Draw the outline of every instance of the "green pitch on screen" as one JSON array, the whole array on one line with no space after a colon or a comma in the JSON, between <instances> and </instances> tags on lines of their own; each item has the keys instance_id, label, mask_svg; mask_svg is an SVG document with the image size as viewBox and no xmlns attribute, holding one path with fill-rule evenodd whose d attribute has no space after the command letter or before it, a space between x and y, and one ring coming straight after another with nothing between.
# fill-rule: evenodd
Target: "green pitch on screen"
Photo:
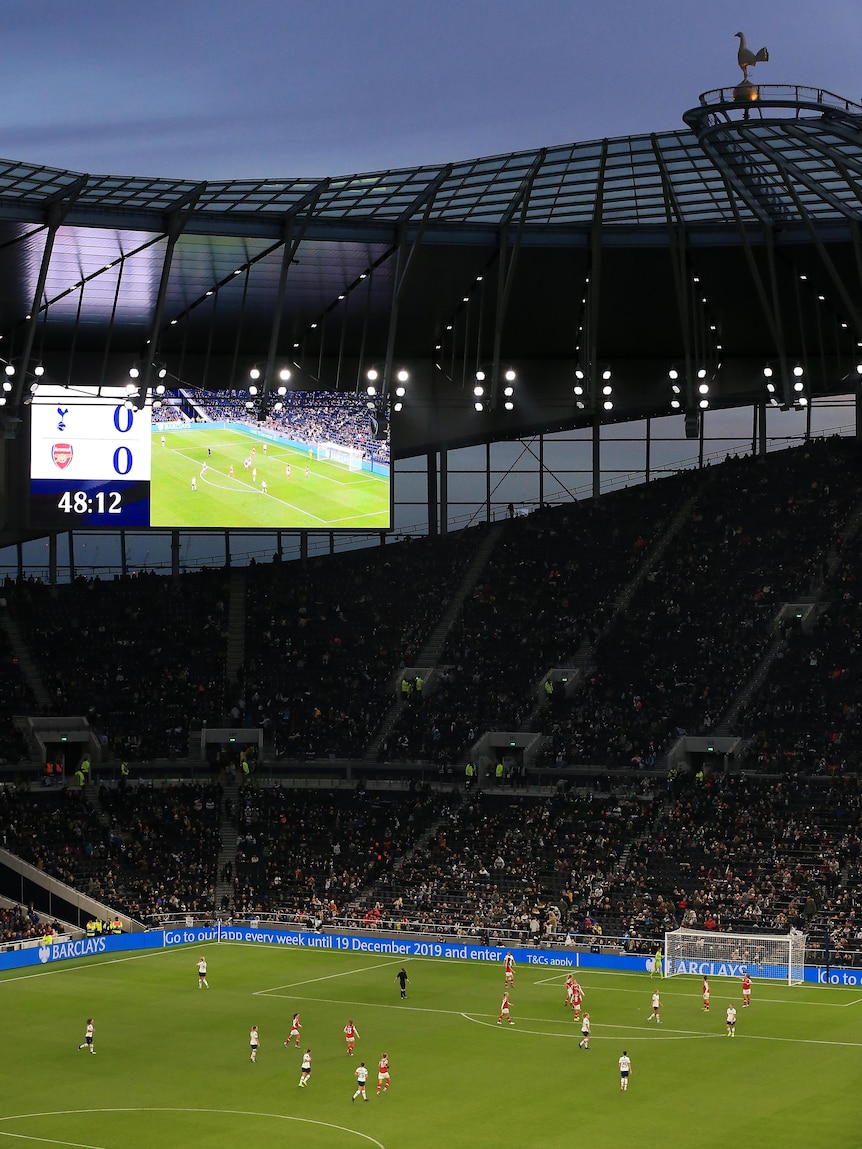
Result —
<instances>
[{"instance_id":1,"label":"green pitch on screen","mask_svg":"<svg viewBox=\"0 0 862 1149\"><path fill-rule=\"evenodd\" d=\"M0 1138L11 1145L85 1145L102 1149L147 1149L158 1146L222 1149L243 1145L297 1144L306 1149L469 1149L630 1146L639 1149L812 1149L856 1149L862 1142L862 1099L858 1085L862 1060L862 998L857 990L754 982L751 1008L742 1009L738 980L711 978L712 1012L702 1013L700 978L675 978L661 983L662 1026L647 1022L655 983L646 976L578 970L593 1028L588 1051L577 1048L581 1032L565 1002L564 971L519 965L511 995L513 1025L496 1025L504 986L501 965L209 943L122 957L93 958L0 975L0 999L7 1045L0 1102ZM368 1102L351 1101L360 1059L369 1067ZM390 1059L391 1089L376 1096L377 1062L385 1051ZM633 1061L629 1089L619 1091L618 1059L625 1048ZM79 1049L88 1016L95 1018L95 1057ZM354 1058L347 1057L343 1028L352 1018L360 1034ZM301 1017L301 1049L283 1047L295 1011ZM312 1048L312 1078L307 1088L299 1088L301 1054ZM735 1039L725 1037L725 1008L733 1002L739 1011ZM249 1061L249 1029L258 1025L261 1043L256 1063ZM197 959L207 956L209 989L198 989ZM396 973L405 963L410 981L401 1001Z\"/></svg>"},{"instance_id":2,"label":"green pitch on screen","mask_svg":"<svg viewBox=\"0 0 862 1149\"><path fill-rule=\"evenodd\" d=\"M153 431L151 481L150 526L172 528L347 530L384 530L390 526L390 483L387 478L365 472L351 472L346 465L316 459L313 454L269 441L264 455L263 441L245 433L222 428L195 428L187 430L166 430L157 424ZM253 467L243 467L254 446Z\"/></svg>"}]
</instances>

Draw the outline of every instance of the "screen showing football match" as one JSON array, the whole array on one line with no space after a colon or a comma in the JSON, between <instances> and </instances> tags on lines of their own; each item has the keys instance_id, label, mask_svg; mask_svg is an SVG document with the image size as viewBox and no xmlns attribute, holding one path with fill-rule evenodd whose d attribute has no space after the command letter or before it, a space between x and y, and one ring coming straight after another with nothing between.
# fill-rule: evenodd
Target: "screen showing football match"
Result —
<instances>
[{"instance_id":1,"label":"screen showing football match","mask_svg":"<svg viewBox=\"0 0 862 1149\"><path fill-rule=\"evenodd\" d=\"M346 392L294 391L273 400L262 418L247 391L205 391L186 388L168 391L138 408L122 388L69 388L38 385L31 402L29 526L36 529L122 528L350 531L390 529L392 500L388 419L379 409L369 410L367 396Z\"/></svg>"}]
</instances>

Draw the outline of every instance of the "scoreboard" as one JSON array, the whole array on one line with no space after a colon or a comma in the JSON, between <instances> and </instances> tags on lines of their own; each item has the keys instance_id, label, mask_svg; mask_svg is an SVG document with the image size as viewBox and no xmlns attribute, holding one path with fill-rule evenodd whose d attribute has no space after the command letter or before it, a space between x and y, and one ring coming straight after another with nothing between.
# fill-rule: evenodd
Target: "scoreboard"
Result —
<instances>
[{"instance_id":1,"label":"scoreboard","mask_svg":"<svg viewBox=\"0 0 862 1149\"><path fill-rule=\"evenodd\" d=\"M150 523L151 443L151 407L135 410L122 388L78 390L40 385L31 405L30 468L30 526L52 530L67 530L81 527L98 528L148 527Z\"/></svg>"},{"instance_id":2,"label":"scoreboard","mask_svg":"<svg viewBox=\"0 0 862 1149\"><path fill-rule=\"evenodd\" d=\"M27 520L30 530L59 531L90 529L276 530L375 531L392 529L392 494L388 437L381 443L371 430L365 398L342 392L293 392L261 421L244 393L203 391L183 388L158 400L164 408L156 413L150 398L139 406L122 387L65 387L39 383L29 402L30 451Z\"/></svg>"}]
</instances>

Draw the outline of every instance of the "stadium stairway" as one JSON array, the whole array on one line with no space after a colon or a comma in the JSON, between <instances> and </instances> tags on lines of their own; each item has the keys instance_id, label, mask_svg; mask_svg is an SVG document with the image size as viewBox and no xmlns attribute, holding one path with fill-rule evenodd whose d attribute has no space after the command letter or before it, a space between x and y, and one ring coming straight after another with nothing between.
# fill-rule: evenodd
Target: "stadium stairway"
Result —
<instances>
[{"instance_id":1,"label":"stadium stairway","mask_svg":"<svg viewBox=\"0 0 862 1149\"><path fill-rule=\"evenodd\" d=\"M227 898L227 908L231 909L233 905L234 881L236 870L236 863L238 832L236 822L238 804L239 786L235 775L230 773L223 783L221 814L219 827L220 847L216 870L215 906L217 914L221 910L223 899ZM231 879L225 879L225 868L230 865ZM232 813L227 813L229 807Z\"/></svg>"},{"instance_id":2,"label":"stadium stairway","mask_svg":"<svg viewBox=\"0 0 862 1149\"><path fill-rule=\"evenodd\" d=\"M7 637L12 650L18 661L23 678L43 714L52 714L54 709L54 701L48 692L40 675L18 623L7 609L0 612L0 624Z\"/></svg>"},{"instance_id":3,"label":"stadium stairway","mask_svg":"<svg viewBox=\"0 0 862 1149\"><path fill-rule=\"evenodd\" d=\"M479 545L465 573L457 590L450 600L416 659L416 667L421 668L425 671L426 686L433 687L432 671L437 669L446 639L467 597L474 589L489 561L506 525L507 519L490 524L485 537ZM376 760L379 750L394 728L402 708L402 700L396 682L393 691L393 702L382 720L374 737L369 744L363 756L365 760Z\"/></svg>"},{"instance_id":4,"label":"stadium stairway","mask_svg":"<svg viewBox=\"0 0 862 1149\"><path fill-rule=\"evenodd\" d=\"M721 716L712 733L714 737L726 737L734 734L740 714L748 701L753 697L767 679L771 667L776 658L783 653L788 644L786 632L779 629L760 660ZM825 574L812 589L813 593L799 597L799 603L810 604L817 608L815 618L829 609L824 600L829 590L830 582L841 567L843 552L832 547L827 556ZM862 525L862 503L858 503L840 530L842 548L846 548L856 537Z\"/></svg>"},{"instance_id":5,"label":"stadium stairway","mask_svg":"<svg viewBox=\"0 0 862 1149\"><path fill-rule=\"evenodd\" d=\"M423 854L429 845L439 836L441 828L450 821L451 811L447 811L436 818L423 834L413 842L412 847L397 857L383 880L379 876L356 891L350 902L342 911L341 917L345 919L362 916L371 903L386 900L389 904L386 909L391 909L393 894L399 887L398 874L417 851Z\"/></svg>"},{"instance_id":6,"label":"stadium stairway","mask_svg":"<svg viewBox=\"0 0 862 1149\"><path fill-rule=\"evenodd\" d=\"M696 499L696 495L691 495L684 502L653 546L645 556L634 576L622 588L614 600L603 628L596 637L596 642L605 637L626 611L635 594L667 549L689 520ZM572 693L578 690L588 675L595 667L594 652L596 643L585 637L576 651L561 660L560 665L574 670L577 677L570 689ZM543 675L533 686L534 706L521 724L520 731L527 732L536 729L538 717L545 704L544 682L547 675Z\"/></svg>"},{"instance_id":7,"label":"stadium stairway","mask_svg":"<svg viewBox=\"0 0 862 1149\"><path fill-rule=\"evenodd\" d=\"M225 697L228 702L228 708L238 681L238 676L244 664L247 605L247 572L245 568L233 567L230 571L225 674Z\"/></svg>"}]
</instances>

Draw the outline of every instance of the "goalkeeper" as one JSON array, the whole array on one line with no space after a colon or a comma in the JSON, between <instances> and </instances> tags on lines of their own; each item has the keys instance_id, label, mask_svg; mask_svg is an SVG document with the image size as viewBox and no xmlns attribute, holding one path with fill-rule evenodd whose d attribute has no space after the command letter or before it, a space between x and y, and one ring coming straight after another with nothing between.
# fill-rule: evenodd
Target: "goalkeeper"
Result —
<instances>
[{"instance_id":1,"label":"goalkeeper","mask_svg":"<svg viewBox=\"0 0 862 1149\"><path fill-rule=\"evenodd\" d=\"M652 972L651 973L651 978L657 976L660 980L663 976L662 961L662 951L659 947L654 955Z\"/></svg>"}]
</instances>

